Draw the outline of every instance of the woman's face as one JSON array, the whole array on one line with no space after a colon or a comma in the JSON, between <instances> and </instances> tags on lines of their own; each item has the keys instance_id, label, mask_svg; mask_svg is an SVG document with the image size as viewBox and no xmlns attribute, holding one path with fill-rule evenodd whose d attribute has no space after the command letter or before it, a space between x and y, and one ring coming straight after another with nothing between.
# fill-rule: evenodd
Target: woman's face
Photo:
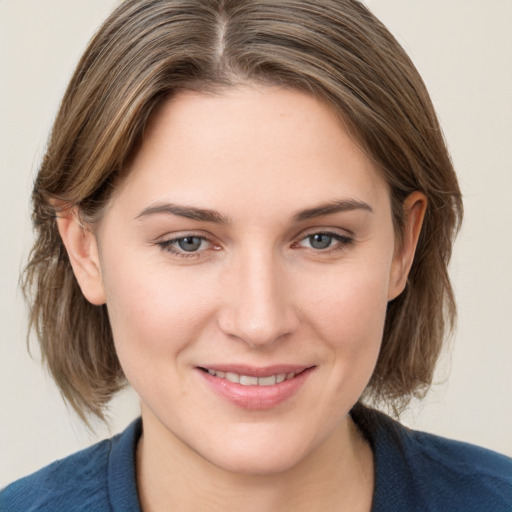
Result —
<instances>
[{"instance_id":1,"label":"woman's face","mask_svg":"<svg viewBox=\"0 0 512 512\"><path fill-rule=\"evenodd\" d=\"M152 429L219 467L244 472L269 472L285 470L312 454L347 421L347 413L362 393L374 369L381 342L387 302L403 290L403 260L395 245L388 187L327 106L300 91L244 86L216 94L180 93L163 105L151 120L128 176L115 192L96 231L101 279L98 285L108 307L116 347L125 375L142 400L145 433Z\"/></svg>"}]
</instances>

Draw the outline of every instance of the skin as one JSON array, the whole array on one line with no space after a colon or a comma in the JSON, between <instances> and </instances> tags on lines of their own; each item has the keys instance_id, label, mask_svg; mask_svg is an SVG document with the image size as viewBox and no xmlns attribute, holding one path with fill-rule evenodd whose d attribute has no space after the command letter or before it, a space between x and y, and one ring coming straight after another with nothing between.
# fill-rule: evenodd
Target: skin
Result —
<instances>
[{"instance_id":1,"label":"skin","mask_svg":"<svg viewBox=\"0 0 512 512\"><path fill-rule=\"evenodd\" d=\"M59 228L84 295L94 304L107 304L118 355L127 378L140 397L144 431L137 454L138 490L145 511L174 510L370 510L373 487L373 459L370 447L361 439L348 413L367 385L378 357L387 303L403 291L427 204L423 195L414 192L404 203L406 221L402 245L397 246L392 221L388 186L327 106L300 91L247 85L225 90L219 94L181 93L166 102L152 117L126 179L116 189L99 224L83 230L71 211L59 220ZM211 389L199 368L230 363L259 368L279 364L296 364L313 368L302 386L291 398L267 410L251 410L237 406ZM161 212L163 204L215 211L215 215L199 220L182 216L183 211ZM353 207L330 213L310 210L340 201ZM185 236L195 237L199 244L185 245Z\"/></svg>"}]
</instances>

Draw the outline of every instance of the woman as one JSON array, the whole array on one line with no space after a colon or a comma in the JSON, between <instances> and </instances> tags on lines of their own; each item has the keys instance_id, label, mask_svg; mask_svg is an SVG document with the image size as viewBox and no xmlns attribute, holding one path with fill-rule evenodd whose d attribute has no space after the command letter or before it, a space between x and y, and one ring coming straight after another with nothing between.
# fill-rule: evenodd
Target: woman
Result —
<instances>
[{"instance_id":1,"label":"woman","mask_svg":"<svg viewBox=\"0 0 512 512\"><path fill-rule=\"evenodd\" d=\"M407 430L385 416L361 405L363 400L385 403L398 410L428 388L445 333L454 319L455 307L446 268L462 214L459 188L428 95L413 65L386 29L358 2L155 1L127 0L109 17L87 49L67 90L34 189L34 220L38 236L26 273L25 290L33 293L31 316L46 362L65 397L85 421L89 412L101 418L108 399L128 381L141 398L142 417L119 436L55 464L6 488L0 496L1 510L395 510L507 510L511 492L511 460L491 452Z\"/></svg>"}]
</instances>

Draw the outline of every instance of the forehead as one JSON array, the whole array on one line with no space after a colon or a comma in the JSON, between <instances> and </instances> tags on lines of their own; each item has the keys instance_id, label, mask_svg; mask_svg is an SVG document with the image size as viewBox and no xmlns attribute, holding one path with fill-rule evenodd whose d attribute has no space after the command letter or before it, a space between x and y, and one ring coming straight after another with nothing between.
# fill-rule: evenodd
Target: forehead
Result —
<instances>
[{"instance_id":1,"label":"forehead","mask_svg":"<svg viewBox=\"0 0 512 512\"><path fill-rule=\"evenodd\" d=\"M194 92L181 92L165 102L152 116L143 137L142 143L130 166L129 173L117 192L135 195L149 203L164 200L201 207L206 205L221 211L240 203L247 209L266 209L289 203L300 206L347 197L363 201L376 201L384 194L387 198L387 186L375 170L370 161L344 128L338 116L326 105L312 96L299 91L275 87L242 86L228 89L216 94L206 94Z\"/></svg>"}]
</instances>

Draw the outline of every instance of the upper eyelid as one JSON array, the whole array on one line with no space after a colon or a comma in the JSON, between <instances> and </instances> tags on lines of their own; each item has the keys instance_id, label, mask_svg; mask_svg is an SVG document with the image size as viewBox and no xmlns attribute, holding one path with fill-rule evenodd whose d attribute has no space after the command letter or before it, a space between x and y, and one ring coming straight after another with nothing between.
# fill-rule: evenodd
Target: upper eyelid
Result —
<instances>
[{"instance_id":1,"label":"upper eyelid","mask_svg":"<svg viewBox=\"0 0 512 512\"><path fill-rule=\"evenodd\" d=\"M317 234L322 234L345 237L346 238L353 238L354 234L349 230L338 228L313 228L302 231L291 239L296 241ZM207 234L191 231L185 231L187 232L167 234L160 236L155 239L155 242L170 242L189 237L197 237L214 244L213 240L215 237Z\"/></svg>"},{"instance_id":2,"label":"upper eyelid","mask_svg":"<svg viewBox=\"0 0 512 512\"><path fill-rule=\"evenodd\" d=\"M181 240L188 238L199 238L205 242L210 243L208 244L214 245L214 244L211 239L203 235L193 234L184 234L186 235L175 236L168 238L162 237L162 239L159 239L155 242L158 244L167 244L169 245L173 243L177 243L180 239Z\"/></svg>"},{"instance_id":3,"label":"upper eyelid","mask_svg":"<svg viewBox=\"0 0 512 512\"><path fill-rule=\"evenodd\" d=\"M296 244L297 242L301 242L313 236L318 234L320 235L324 235L328 236L341 243L351 243L355 241L353 237L333 232L321 231L319 232L314 232L304 236L298 238L293 244Z\"/></svg>"},{"instance_id":4,"label":"upper eyelid","mask_svg":"<svg viewBox=\"0 0 512 512\"><path fill-rule=\"evenodd\" d=\"M317 234L323 234L353 239L356 235L351 231L346 229L329 227L329 228L315 227L301 231L297 236L292 239L295 241L301 240L310 236Z\"/></svg>"},{"instance_id":5,"label":"upper eyelid","mask_svg":"<svg viewBox=\"0 0 512 512\"><path fill-rule=\"evenodd\" d=\"M197 231L192 230L190 231L185 231L174 233L167 233L163 235L156 237L155 240L156 243L163 242L170 242L181 239L189 237L198 237L213 243L212 240L212 236L203 232L199 230Z\"/></svg>"}]
</instances>

